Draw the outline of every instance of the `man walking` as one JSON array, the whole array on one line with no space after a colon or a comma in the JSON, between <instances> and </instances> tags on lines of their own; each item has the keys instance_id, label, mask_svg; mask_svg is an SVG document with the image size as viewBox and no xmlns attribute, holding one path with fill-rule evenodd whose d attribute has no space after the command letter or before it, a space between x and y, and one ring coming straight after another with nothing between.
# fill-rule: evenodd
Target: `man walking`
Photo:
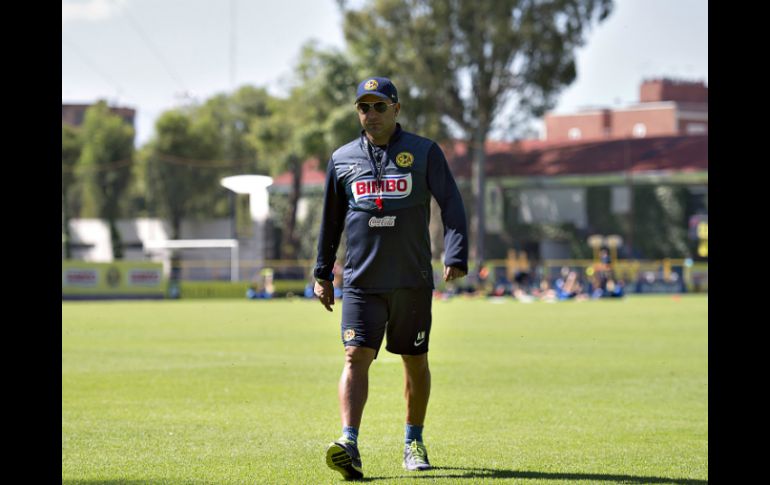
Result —
<instances>
[{"instance_id":1,"label":"man walking","mask_svg":"<svg viewBox=\"0 0 770 485\"><path fill-rule=\"evenodd\" d=\"M322 225L319 238L314 292L326 309L331 312L334 304L333 267L343 228L347 230L341 325L341 335L345 350L345 361L338 389L343 435L327 447L326 464L347 478L362 478L364 473L356 442L368 393L368 371L380 348L383 338L387 336L386 351L401 355L405 372L406 421L403 466L408 470L425 470L431 467L422 435L430 391L430 374L428 360L433 282L429 230L431 195L435 198L441 210L445 236L444 281L463 277L467 272L468 241L464 205L443 153L435 142L403 130L396 120L401 107L395 85L387 78L374 77L363 80L358 86L355 103L363 130L358 138L336 150L329 161L325 186Z\"/></svg>"}]
</instances>

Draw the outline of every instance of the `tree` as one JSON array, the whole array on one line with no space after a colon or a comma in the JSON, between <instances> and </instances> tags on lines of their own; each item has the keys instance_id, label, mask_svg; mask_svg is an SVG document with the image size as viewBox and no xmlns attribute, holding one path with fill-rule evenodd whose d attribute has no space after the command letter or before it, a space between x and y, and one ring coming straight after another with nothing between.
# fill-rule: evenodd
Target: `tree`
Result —
<instances>
[{"instance_id":1,"label":"tree","mask_svg":"<svg viewBox=\"0 0 770 485\"><path fill-rule=\"evenodd\" d=\"M259 170L266 173L267 167L257 167L257 155L254 147L246 140L253 119L269 116L269 101L271 97L266 89L247 85L239 88L232 94L218 94L205 101L202 105L190 112L195 118L206 119L217 129L220 135L221 150L222 158L230 163L233 174L242 173L253 173Z\"/></svg>"},{"instance_id":2,"label":"tree","mask_svg":"<svg viewBox=\"0 0 770 485\"><path fill-rule=\"evenodd\" d=\"M323 144L317 147L321 152L314 154L322 158L328 158L333 150L355 138L361 129L354 106L354 91L359 79L361 69L353 64L350 56L337 49L319 50L313 41L309 41L302 48L296 70L297 86L292 95L306 101L312 116L323 132Z\"/></svg>"},{"instance_id":3,"label":"tree","mask_svg":"<svg viewBox=\"0 0 770 485\"><path fill-rule=\"evenodd\" d=\"M184 218L192 215L211 214L216 203L226 195L219 183L227 161L218 161L221 151L221 137L218 128L207 118L196 120L190 115L178 110L172 110L162 114L156 122L156 137L150 142L148 166L148 175L150 179L150 198L161 214L167 218L171 228L171 239L179 239L181 235L181 223Z\"/></svg>"},{"instance_id":4,"label":"tree","mask_svg":"<svg viewBox=\"0 0 770 485\"><path fill-rule=\"evenodd\" d=\"M288 171L293 175L287 208L283 216L281 249L283 258L297 258L300 246L297 236L297 209L301 193L302 166L310 157L326 162L334 149L356 137L359 127L353 104L352 89L357 83L354 68L343 54L335 50L317 50L310 41L303 46L296 72L295 84L286 99L272 99L268 117L253 119L248 139L263 159L267 161L274 176Z\"/></svg>"},{"instance_id":5,"label":"tree","mask_svg":"<svg viewBox=\"0 0 770 485\"><path fill-rule=\"evenodd\" d=\"M633 214L635 240L634 238L633 253L629 257L636 255L648 258L685 258L692 257L687 238L687 220L686 207L688 195L687 187L683 186L659 185L642 185L635 188L633 193L635 210Z\"/></svg>"},{"instance_id":6,"label":"tree","mask_svg":"<svg viewBox=\"0 0 770 485\"><path fill-rule=\"evenodd\" d=\"M271 100L271 116L264 118L256 118L252 120L249 139L262 158L267 161L272 177L288 171L292 174L292 181L289 194L289 210L285 213L282 225L281 257L288 259L295 258L297 254L296 218L297 208L301 192L301 182L302 166L308 151L308 145L321 143L322 133L315 129L309 119L305 124L301 123L301 107L296 99L276 99Z\"/></svg>"},{"instance_id":7,"label":"tree","mask_svg":"<svg viewBox=\"0 0 770 485\"><path fill-rule=\"evenodd\" d=\"M82 131L83 146L80 158L80 168L84 177L85 192L99 217L106 220L109 226L114 260L123 258L123 250L121 237L116 225L119 214L120 200L130 180L133 157L134 128L119 116L111 113L105 101L99 101L86 110Z\"/></svg>"},{"instance_id":8,"label":"tree","mask_svg":"<svg viewBox=\"0 0 770 485\"><path fill-rule=\"evenodd\" d=\"M76 171L77 163L80 157L82 146L82 141L80 137L79 130L75 127L62 122L62 224L64 251L64 256L66 260L71 258L71 239L69 226L69 222L73 214L72 205L72 192L77 182Z\"/></svg>"},{"instance_id":9,"label":"tree","mask_svg":"<svg viewBox=\"0 0 770 485\"><path fill-rule=\"evenodd\" d=\"M215 217L229 214L228 193L219 183L222 177L244 173L267 173L267 167L258 167L256 151L247 139L252 119L269 115L268 106L271 97L265 89L244 85L231 95L219 94L208 99L201 105L192 105L165 112L158 119L155 127L156 135L146 147L149 205L157 208L160 214L167 217L172 229L172 239L180 238L182 219L189 217Z\"/></svg>"},{"instance_id":10,"label":"tree","mask_svg":"<svg viewBox=\"0 0 770 485\"><path fill-rule=\"evenodd\" d=\"M133 219L151 216L153 208L148 197L149 191L148 185L149 179L148 173L149 149L149 143L134 151L134 161L131 168L130 182L121 199L119 210L123 218Z\"/></svg>"},{"instance_id":11,"label":"tree","mask_svg":"<svg viewBox=\"0 0 770 485\"><path fill-rule=\"evenodd\" d=\"M488 135L504 109L516 109L519 114L538 117L554 106L558 93L576 79L574 52L585 43L585 35L592 23L604 20L612 10L612 0L504 0L479 2L472 0L437 1L425 0L366 0L357 8L348 7L346 0L337 0L344 14L344 33L360 64L369 66L381 75L388 76L414 99L423 101L422 109L435 110L449 127L459 131L472 150L474 213L471 230L475 236L475 257L480 267L484 258L484 147Z\"/></svg>"}]
</instances>

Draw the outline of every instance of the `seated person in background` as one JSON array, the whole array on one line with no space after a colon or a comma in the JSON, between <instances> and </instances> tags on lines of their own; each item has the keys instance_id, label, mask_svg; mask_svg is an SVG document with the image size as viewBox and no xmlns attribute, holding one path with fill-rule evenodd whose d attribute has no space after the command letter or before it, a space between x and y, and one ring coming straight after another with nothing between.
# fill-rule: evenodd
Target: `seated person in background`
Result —
<instances>
[{"instance_id":1,"label":"seated person in background","mask_svg":"<svg viewBox=\"0 0 770 485\"><path fill-rule=\"evenodd\" d=\"M248 299L267 299L272 298L273 292L268 288L262 290L258 290L256 285L251 285L247 290L246 295Z\"/></svg>"},{"instance_id":2,"label":"seated person in background","mask_svg":"<svg viewBox=\"0 0 770 485\"><path fill-rule=\"evenodd\" d=\"M265 268L260 271L258 276L256 276L252 279L252 283L247 290L246 295L248 299L268 299L273 297L274 291L274 271L270 268Z\"/></svg>"},{"instance_id":3,"label":"seated person in background","mask_svg":"<svg viewBox=\"0 0 770 485\"><path fill-rule=\"evenodd\" d=\"M624 296L624 284L622 280L617 281L617 282L613 279L608 279L603 297L620 297Z\"/></svg>"},{"instance_id":4,"label":"seated person in background","mask_svg":"<svg viewBox=\"0 0 770 485\"><path fill-rule=\"evenodd\" d=\"M520 301L527 302L533 301L535 297L531 291L531 282L529 272L521 271L515 274L513 283L511 285L511 293L514 298Z\"/></svg>"},{"instance_id":5,"label":"seated person in background","mask_svg":"<svg viewBox=\"0 0 770 485\"><path fill-rule=\"evenodd\" d=\"M574 298L579 299L584 299L585 296L582 292L582 286L579 281L577 276L577 272L573 271L569 271L565 279L558 279L556 285L556 295L558 300L565 300Z\"/></svg>"},{"instance_id":6,"label":"seated person in background","mask_svg":"<svg viewBox=\"0 0 770 485\"><path fill-rule=\"evenodd\" d=\"M611 261L608 248L602 247L600 250L600 261L594 265L594 288L591 294L591 298L618 297L624 296L624 286L623 282L616 279L611 265Z\"/></svg>"},{"instance_id":7,"label":"seated person in background","mask_svg":"<svg viewBox=\"0 0 770 485\"><path fill-rule=\"evenodd\" d=\"M490 295L491 296L497 296L499 297L513 294L513 288L514 286L508 278L504 268L495 268L495 278L494 287Z\"/></svg>"},{"instance_id":8,"label":"seated person in background","mask_svg":"<svg viewBox=\"0 0 770 485\"><path fill-rule=\"evenodd\" d=\"M540 299L541 301L554 302L556 301L557 295L555 290L551 288L549 282L545 278L540 281L539 288L533 290L533 296Z\"/></svg>"},{"instance_id":9,"label":"seated person in background","mask_svg":"<svg viewBox=\"0 0 770 485\"><path fill-rule=\"evenodd\" d=\"M593 265L593 283L594 289L592 296L596 295L600 291L601 291L600 295L605 292L607 283L612 277L611 259L609 253L609 249L604 246L600 248L599 261Z\"/></svg>"}]
</instances>

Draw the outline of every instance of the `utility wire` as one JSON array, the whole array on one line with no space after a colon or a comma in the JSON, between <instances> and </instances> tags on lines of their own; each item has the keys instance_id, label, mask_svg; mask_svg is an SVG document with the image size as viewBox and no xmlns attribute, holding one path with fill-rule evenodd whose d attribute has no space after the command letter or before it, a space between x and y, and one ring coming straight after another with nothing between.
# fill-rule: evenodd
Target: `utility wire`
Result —
<instances>
[{"instance_id":1,"label":"utility wire","mask_svg":"<svg viewBox=\"0 0 770 485\"><path fill-rule=\"evenodd\" d=\"M229 160L214 160L192 159L180 157L172 155L159 153L157 155L157 159L162 162L171 164L202 168L223 168L238 167L253 160L251 159Z\"/></svg>"},{"instance_id":2,"label":"utility wire","mask_svg":"<svg viewBox=\"0 0 770 485\"><path fill-rule=\"evenodd\" d=\"M195 159L186 158L168 154L158 153L152 159L156 161L173 165L179 165L194 168L206 168L210 169L233 168L241 167L254 159L246 158L235 160L217 160ZM97 172L115 170L121 169L135 161L129 159L125 159L104 164L92 165L77 165L73 167L62 167L62 172Z\"/></svg>"},{"instance_id":3,"label":"utility wire","mask_svg":"<svg viewBox=\"0 0 770 485\"><path fill-rule=\"evenodd\" d=\"M125 93L122 86L104 72L78 47L62 33L62 41L69 46L71 50L75 52L85 64L89 66L95 73L99 75L110 85L115 88L118 94Z\"/></svg>"},{"instance_id":4,"label":"utility wire","mask_svg":"<svg viewBox=\"0 0 770 485\"><path fill-rule=\"evenodd\" d=\"M121 169L132 164L133 160L129 159L125 159L103 164L89 164L85 165L81 164L77 164L72 167L62 167L62 172L69 173L84 173L108 171Z\"/></svg>"},{"instance_id":5,"label":"utility wire","mask_svg":"<svg viewBox=\"0 0 770 485\"><path fill-rule=\"evenodd\" d=\"M124 12L130 24L139 35L169 75L184 93L188 91L182 79L174 70L171 66L171 64L162 54L149 37L142 29L137 21L131 14L127 8Z\"/></svg>"}]
</instances>

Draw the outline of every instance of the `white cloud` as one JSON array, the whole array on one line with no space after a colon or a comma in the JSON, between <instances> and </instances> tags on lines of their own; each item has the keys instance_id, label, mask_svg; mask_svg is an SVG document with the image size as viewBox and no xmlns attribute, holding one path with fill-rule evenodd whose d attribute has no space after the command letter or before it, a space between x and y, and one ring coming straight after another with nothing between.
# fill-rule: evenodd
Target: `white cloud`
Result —
<instances>
[{"instance_id":1,"label":"white cloud","mask_svg":"<svg viewBox=\"0 0 770 485\"><path fill-rule=\"evenodd\" d=\"M87 0L83 1L69 0L62 0L62 25L68 22L79 21L99 21L110 17L118 13L125 5L128 0Z\"/></svg>"}]
</instances>

